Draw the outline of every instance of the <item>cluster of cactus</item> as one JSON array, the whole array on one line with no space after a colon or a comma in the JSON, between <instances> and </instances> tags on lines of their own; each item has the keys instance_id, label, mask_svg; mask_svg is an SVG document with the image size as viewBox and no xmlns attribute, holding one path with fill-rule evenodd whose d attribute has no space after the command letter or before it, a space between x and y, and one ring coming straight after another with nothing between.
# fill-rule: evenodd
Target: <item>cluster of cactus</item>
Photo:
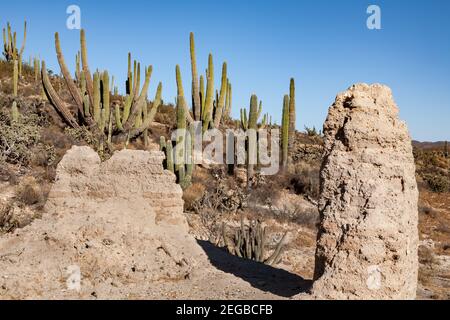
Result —
<instances>
[{"instance_id":1,"label":"cluster of cactus","mask_svg":"<svg viewBox=\"0 0 450 320\"><path fill-rule=\"evenodd\" d=\"M204 132L210 128L219 128L224 118L229 119L231 114L232 102L232 87L227 75L227 64L225 61L222 66L222 71L220 91L214 92L214 67L212 54L209 54L208 61L208 67L206 71L206 89L205 86L205 79L202 75L198 78L195 49L194 34L190 32L190 53L191 61L192 83L192 108L193 118L190 114L186 104L187 118L189 123L196 121L202 121Z\"/></svg>"},{"instance_id":2,"label":"cluster of cactus","mask_svg":"<svg viewBox=\"0 0 450 320\"><path fill-rule=\"evenodd\" d=\"M193 132L193 125L189 125L189 130L187 130L187 116L188 112L184 95L184 91L182 83L181 74L178 64L176 67L177 91L177 97L176 114L177 128L175 146L174 148L171 140L166 141L165 137L160 137L160 150L164 152L166 156L165 167L168 170L176 174L177 177L177 181L181 186L184 189L190 186L194 168L193 153L194 141Z\"/></svg>"},{"instance_id":3,"label":"cluster of cactus","mask_svg":"<svg viewBox=\"0 0 450 320\"><path fill-rule=\"evenodd\" d=\"M241 217L241 224L240 228L236 229L230 242L224 222L222 225L222 237L225 246L230 253L239 257L252 260L270 265L275 265L281 262L281 255L287 233L285 233L273 252L267 259L266 257L266 228L262 226L259 221L250 222L250 226L246 226Z\"/></svg>"},{"instance_id":4,"label":"cluster of cactus","mask_svg":"<svg viewBox=\"0 0 450 320\"><path fill-rule=\"evenodd\" d=\"M25 46L26 40L26 28L27 24L25 20L24 25L24 36L22 44L20 50L18 49L17 42L17 36L16 32L12 32L10 23L8 21L6 29L3 27L3 55L8 62L17 61L21 60Z\"/></svg>"},{"instance_id":5,"label":"cluster of cactus","mask_svg":"<svg viewBox=\"0 0 450 320\"><path fill-rule=\"evenodd\" d=\"M88 64L85 32L81 29L80 36L81 51L76 55L76 63L75 82L67 67L61 48L58 33L55 34L55 46L58 60L64 80L77 109L77 116L73 115L67 105L59 96L51 83L46 70L45 61L42 61L41 71L43 84L49 99L65 120L73 128L79 128L85 125L93 133L99 143L99 147L103 148L105 141L111 150L110 145L114 135L114 142L127 142L145 132L152 122L157 109L161 103L161 83L159 84L155 99L152 104L147 104L147 93L152 72L152 67L145 68L145 81L140 92L140 65L136 61L134 73L129 68L127 84L127 95L121 100L115 88L113 96L110 89L115 86L107 71L102 72L96 71L92 76ZM131 55L129 55L129 67L131 64Z\"/></svg>"},{"instance_id":6,"label":"cluster of cactus","mask_svg":"<svg viewBox=\"0 0 450 320\"><path fill-rule=\"evenodd\" d=\"M290 81L290 94L284 96L283 102L282 119L281 132L282 136L281 140L282 148L282 167L287 168L288 163L289 149L292 149L295 137L295 82L293 78Z\"/></svg>"}]
</instances>

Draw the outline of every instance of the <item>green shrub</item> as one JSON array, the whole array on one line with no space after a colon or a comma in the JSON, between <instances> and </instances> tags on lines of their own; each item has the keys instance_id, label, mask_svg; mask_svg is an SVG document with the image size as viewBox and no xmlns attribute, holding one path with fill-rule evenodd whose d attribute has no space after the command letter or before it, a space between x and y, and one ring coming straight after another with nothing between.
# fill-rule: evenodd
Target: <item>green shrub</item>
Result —
<instances>
[{"instance_id":1,"label":"green shrub","mask_svg":"<svg viewBox=\"0 0 450 320\"><path fill-rule=\"evenodd\" d=\"M15 164L28 165L32 158L33 153L31 149L36 146L40 138L40 128L38 125L39 120L37 115L32 115L28 116L22 115L18 122L11 121L9 114L2 112L0 115L0 157L4 159L5 162Z\"/></svg>"},{"instance_id":2,"label":"green shrub","mask_svg":"<svg viewBox=\"0 0 450 320\"><path fill-rule=\"evenodd\" d=\"M434 192L442 193L445 192L450 191L450 179L448 176L427 174L429 175L424 175L424 179L427 183L430 189Z\"/></svg>"}]
</instances>

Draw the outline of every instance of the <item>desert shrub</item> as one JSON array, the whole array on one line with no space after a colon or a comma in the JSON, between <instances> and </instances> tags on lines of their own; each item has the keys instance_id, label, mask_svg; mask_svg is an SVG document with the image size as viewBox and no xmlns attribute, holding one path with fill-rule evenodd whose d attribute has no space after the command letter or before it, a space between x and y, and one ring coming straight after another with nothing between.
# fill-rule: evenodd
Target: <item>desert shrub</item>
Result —
<instances>
[{"instance_id":1,"label":"desert shrub","mask_svg":"<svg viewBox=\"0 0 450 320\"><path fill-rule=\"evenodd\" d=\"M194 210L193 204L200 200L203 195L205 191L205 187L203 184L199 183L192 183L191 186L184 190L183 194L184 206L185 211L190 211Z\"/></svg>"},{"instance_id":2,"label":"desert shrub","mask_svg":"<svg viewBox=\"0 0 450 320\"><path fill-rule=\"evenodd\" d=\"M200 213L206 208L218 212L236 212L241 209L245 208L247 203L248 198L248 194L244 192L239 188L233 189L228 189L223 184L217 186L211 191L205 191L201 198L193 202L192 207L196 213Z\"/></svg>"},{"instance_id":3,"label":"desert shrub","mask_svg":"<svg viewBox=\"0 0 450 320\"><path fill-rule=\"evenodd\" d=\"M33 164L44 167L47 167L53 165L56 161L57 158L54 146L40 143L35 149L34 151L33 160L32 159Z\"/></svg>"},{"instance_id":4,"label":"desert shrub","mask_svg":"<svg viewBox=\"0 0 450 320\"><path fill-rule=\"evenodd\" d=\"M305 210L298 206L286 205L281 208L277 208L270 206L270 214L280 221L286 221L295 223L301 225L305 226L311 229L316 229L319 222L319 214L318 210Z\"/></svg>"},{"instance_id":5,"label":"desert shrub","mask_svg":"<svg viewBox=\"0 0 450 320\"><path fill-rule=\"evenodd\" d=\"M16 200L26 205L35 205L41 203L44 199L43 193L41 188L37 182L34 177L30 177L21 182L16 191Z\"/></svg>"},{"instance_id":6,"label":"desert shrub","mask_svg":"<svg viewBox=\"0 0 450 320\"><path fill-rule=\"evenodd\" d=\"M312 128L305 126L305 130L306 134L310 137L316 137L321 135L321 132L318 132L315 127L314 125Z\"/></svg>"},{"instance_id":7,"label":"desert shrub","mask_svg":"<svg viewBox=\"0 0 450 320\"><path fill-rule=\"evenodd\" d=\"M176 118L175 107L171 104L167 105L161 105L158 110L157 114L155 116L154 121L162 124L171 125L171 126L175 124L176 122Z\"/></svg>"},{"instance_id":8,"label":"desert shrub","mask_svg":"<svg viewBox=\"0 0 450 320\"><path fill-rule=\"evenodd\" d=\"M300 163L297 163L290 178L290 187L295 193L300 195L304 195L313 199L318 199L320 192L320 170L319 166L313 166L306 163Z\"/></svg>"},{"instance_id":9,"label":"desert shrub","mask_svg":"<svg viewBox=\"0 0 450 320\"><path fill-rule=\"evenodd\" d=\"M72 139L77 143L82 144L86 144L90 146L95 146L97 145L97 141L94 136L92 132L91 132L87 129L83 127L75 128L66 127L64 131L65 134Z\"/></svg>"},{"instance_id":10,"label":"desert shrub","mask_svg":"<svg viewBox=\"0 0 450 320\"><path fill-rule=\"evenodd\" d=\"M2 112L0 115L0 154L8 163L17 164L28 165L31 159L33 154L31 149L37 144L40 138L40 128L38 124L39 120L37 116L28 116L22 115L19 121L15 122L11 121L9 114Z\"/></svg>"},{"instance_id":11,"label":"desert shrub","mask_svg":"<svg viewBox=\"0 0 450 320\"><path fill-rule=\"evenodd\" d=\"M431 191L439 193L450 191L450 178L447 176L440 175L426 174L423 178L427 183Z\"/></svg>"},{"instance_id":12,"label":"desert shrub","mask_svg":"<svg viewBox=\"0 0 450 320\"><path fill-rule=\"evenodd\" d=\"M12 207L10 203L0 203L0 230L3 230L8 229L5 231L9 231L9 223L11 219L12 213Z\"/></svg>"}]
</instances>

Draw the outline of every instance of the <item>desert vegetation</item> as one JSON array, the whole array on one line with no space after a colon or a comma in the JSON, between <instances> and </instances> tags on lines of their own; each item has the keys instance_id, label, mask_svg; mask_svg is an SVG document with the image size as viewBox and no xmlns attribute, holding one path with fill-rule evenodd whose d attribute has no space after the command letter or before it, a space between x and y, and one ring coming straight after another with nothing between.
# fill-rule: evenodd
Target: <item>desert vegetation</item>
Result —
<instances>
[{"instance_id":1,"label":"desert vegetation","mask_svg":"<svg viewBox=\"0 0 450 320\"><path fill-rule=\"evenodd\" d=\"M280 98L279 112L282 120L280 125L274 124L271 115L263 111L263 103L255 93L249 99L248 108L239 109L240 119L233 119L232 85L227 63L222 63L219 88L214 87L215 79L213 55L209 54L206 73L198 75L194 33L189 34L192 92L185 93L182 75L178 64L174 71L177 93L175 104L168 104L163 99L163 84L159 83L151 101L148 97L153 67L145 66L128 55L128 69L124 95L119 94L118 86L107 70L91 72L88 62L86 32L80 31L80 49L76 56L74 72L68 69L58 33L54 35L56 52L61 74L47 69L45 61L30 57L27 63L22 60L26 41L26 21L25 32L21 47L17 47L16 34L8 23L3 32L4 43L3 52L4 59L0 63L0 236L5 236L42 218L42 211L51 187L55 181L57 164L72 146L91 146L103 161L110 159L114 152L125 149L132 150L162 151L165 155L164 168L174 174L183 191L184 211L191 233L199 240L208 242L230 255L287 270L306 279L313 278L313 262L319 219L318 202L320 194L320 170L324 154L324 138L321 130L306 127L304 132L296 131L296 88L294 78L286 81L286 95ZM449 299L448 285L449 273L442 267L450 253L450 233L448 227L450 211L450 161L447 141L427 148L418 143L414 145L414 157L420 193L420 280L422 285L419 297ZM235 147L240 137L238 132L252 130L244 139L244 160L239 164L195 163L194 131L203 134L212 129L223 132L225 141ZM264 165L252 149L262 140L261 129L266 129L270 138L276 129L280 132L279 146L280 172L273 176L265 176L262 172ZM224 134L228 130L234 131L231 135ZM440 270L438 274L432 272L433 268Z\"/></svg>"}]
</instances>

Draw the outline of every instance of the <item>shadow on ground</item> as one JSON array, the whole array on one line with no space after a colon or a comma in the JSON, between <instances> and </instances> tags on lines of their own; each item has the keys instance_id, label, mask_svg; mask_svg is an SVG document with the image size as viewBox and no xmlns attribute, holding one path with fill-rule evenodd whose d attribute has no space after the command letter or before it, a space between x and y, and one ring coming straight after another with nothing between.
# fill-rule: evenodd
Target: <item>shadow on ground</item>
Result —
<instances>
[{"instance_id":1,"label":"shadow on ground","mask_svg":"<svg viewBox=\"0 0 450 320\"><path fill-rule=\"evenodd\" d=\"M298 294L303 293L308 291L312 284L312 280L306 280L299 276L282 269L275 268L271 266L234 256L222 249L217 247L206 241L197 240L198 243L206 253L212 265L223 272L229 273L246 281L254 288L280 296L285 297L291 297Z\"/></svg>"}]
</instances>

